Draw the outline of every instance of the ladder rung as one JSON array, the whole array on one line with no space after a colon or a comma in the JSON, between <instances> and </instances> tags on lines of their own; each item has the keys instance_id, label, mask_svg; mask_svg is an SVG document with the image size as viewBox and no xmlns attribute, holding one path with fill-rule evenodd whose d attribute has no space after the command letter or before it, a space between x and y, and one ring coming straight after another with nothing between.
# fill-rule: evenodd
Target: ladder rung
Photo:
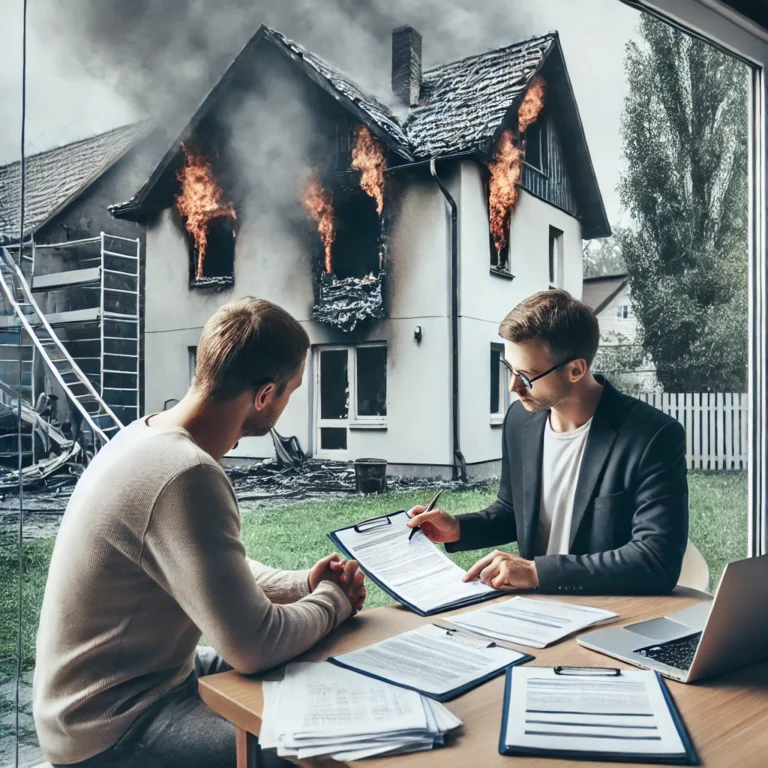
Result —
<instances>
[{"instance_id":1,"label":"ladder rung","mask_svg":"<svg viewBox=\"0 0 768 768\"><path fill-rule=\"evenodd\" d=\"M116 391L131 392L135 392L139 390L136 388L121 388L107 387L103 387L104 392L105 391Z\"/></svg>"},{"instance_id":2,"label":"ladder rung","mask_svg":"<svg viewBox=\"0 0 768 768\"><path fill-rule=\"evenodd\" d=\"M102 373L116 374L121 375L127 375L134 376L139 375L134 371L122 371L110 369L102 369Z\"/></svg>"}]
</instances>

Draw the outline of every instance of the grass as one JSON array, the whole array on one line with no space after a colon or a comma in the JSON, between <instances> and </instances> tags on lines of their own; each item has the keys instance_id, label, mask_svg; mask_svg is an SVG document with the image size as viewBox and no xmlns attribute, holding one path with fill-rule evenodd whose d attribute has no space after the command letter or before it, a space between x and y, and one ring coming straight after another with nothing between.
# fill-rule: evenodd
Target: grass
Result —
<instances>
[{"instance_id":1,"label":"grass","mask_svg":"<svg viewBox=\"0 0 768 768\"><path fill-rule=\"evenodd\" d=\"M334 551L326 532L356 522L362 518L412 506L425 501L424 493L415 492L362 499L356 497L338 501L295 503L278 509L248 511L247 504L243 509L242 537L250 557L275 567L302 569L311 567L319 558ZM689 473L690 505L690 537L699 548L710 566L711 588L715 587L726 563L747 556L747 486L745 473ZM27 542L24 547L24 619L22 636L23 666L27 670L34 666L34 646L38 620L54 539ZM18 579L16 537L0 533L0 669L15 669ZM445 492L440 505L453 513L476 511L484 508L495 499L495 490ZM391 603L391 599L374 585L369 583L367 609ZM456 553L450 557L466 569L488 550ZM515 544L500 549L516 552Z\"/></svg>"}]
</instances>

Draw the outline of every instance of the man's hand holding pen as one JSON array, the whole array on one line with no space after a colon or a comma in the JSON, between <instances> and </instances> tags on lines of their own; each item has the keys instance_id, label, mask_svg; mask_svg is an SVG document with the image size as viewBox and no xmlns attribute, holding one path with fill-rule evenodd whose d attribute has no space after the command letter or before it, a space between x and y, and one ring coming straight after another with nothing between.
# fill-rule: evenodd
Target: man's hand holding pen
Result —
<instances>
[{"instance_id":1,"label":"man's hand holding pen","mask_svg":"<svg viewBox=\"0 0 768 768\"><path fill-rule=\"evenodd\" d=\"M448 543L457 541L460 537L460 523L456 518L440 509L434 509L427 511L427 506L419 505L411 509L407 514L411 518L405 525L410 528L420 528L430 541L437 543Z\"/></svg>"}]
</instances>

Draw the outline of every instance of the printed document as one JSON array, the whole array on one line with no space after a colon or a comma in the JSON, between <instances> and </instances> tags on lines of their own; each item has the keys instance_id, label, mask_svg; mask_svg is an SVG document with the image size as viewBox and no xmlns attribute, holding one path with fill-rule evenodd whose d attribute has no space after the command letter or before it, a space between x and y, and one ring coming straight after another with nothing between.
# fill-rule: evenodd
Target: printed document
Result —
<instances>
[{"instance_id":1,"label":"printed document","mask_svg":"<svg viewBox=\"0 0 768 768\"><path fill-rule=\"evenodd\" d=\"M686 750L667 703L659 680L653 671L622 671L619 676L599 677L588 675L558 675L552 668L516 667L512 673L512 684L506 690L508 711L502 742L508 747L535 750L543 754L557 751L618 754L623 756L642 755L672 758L686 757Z\"/></svg>"},{"instance_id":2,"label":"printed document","mask_svg":"<svg viewBox=\"0 0 768 768\"><path fill-rule=\"evenodd\" d=\"M492 593L499 593L477 580L465 584L461 579L467 573L448 557L419 530L409 542L410 529L405 526L409 519L405 511L389 515L390 523L358 532L351 528L336 531L335 535L354 559L358 560L362 568L396 594L400 600L411 605L424 612L447 609Z\"/></svg>"},{"instance_id":3,"label":"printed document","mask_svg":"<svg viewBox=\"0 0 768 768\"><path fill-rule=\"evenodd\" d=\"M534 648L542 648L588 628L614 621L619 618L618 614L595 608L553 600L519 597L459 614L447 619L450 623L474 633Z\"/></svg>"},{"instance_id":4,"label":"printed document","mask_svg":"<svg viewBox=\"0 0 768 768\"><path fill-rule=\"evenodd\" d=\"M530 658L519 652L496 645L480 638L474 638L430 624L354 651L333 658L345 666L427 694L440 696L487 677L524 658Z\"/></svg>"}]
</instances>

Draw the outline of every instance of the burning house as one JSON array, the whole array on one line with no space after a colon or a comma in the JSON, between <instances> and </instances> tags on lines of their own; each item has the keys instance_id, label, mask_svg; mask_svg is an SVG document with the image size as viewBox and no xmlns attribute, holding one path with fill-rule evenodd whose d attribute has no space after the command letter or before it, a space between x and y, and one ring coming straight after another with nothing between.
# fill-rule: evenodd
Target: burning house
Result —
<instances>
[{"instance_id":1,"label":"burning house","mask_svg":"<svg viewBox=\"0 0 768 768\"><path fill-rule=\"evenodd\" d=\"M393 111L320 58L275 31L262 26L211 91L144 184L128 202L111 207L112 215L146 225L145 404L148 412L182 396L194 370L196 342L204 321L224 302L242 295L257 295L282 305L306 327L313 345L304 386L292 399L280 423L280 432L295 435L310 456L345 460L371 455L387 459L393 473L480 476L497 471L501 451L500 428L508 402L498 323L515 304L536 291L555 285L582 295L582 241L611 234L556 32L425 71L421 64L421 36L409 26L393 31L392 98L401 104ZM270 438L247 438L231 454L242 459L272 456Z\"/></svg>"}]
</instances>

